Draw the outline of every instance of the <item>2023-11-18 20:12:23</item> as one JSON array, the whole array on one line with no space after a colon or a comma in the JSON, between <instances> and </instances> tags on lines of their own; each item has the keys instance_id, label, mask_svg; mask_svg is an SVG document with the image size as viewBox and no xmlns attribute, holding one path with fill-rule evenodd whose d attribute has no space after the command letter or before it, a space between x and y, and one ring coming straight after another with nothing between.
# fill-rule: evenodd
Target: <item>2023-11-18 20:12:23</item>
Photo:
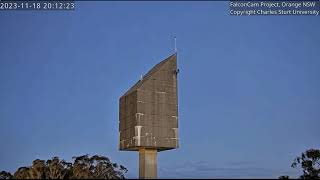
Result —
<instances>
[{"instance_id":1,"label":"2023-11-18 20:12:23","mask_svg":"<svg viewBox=\"0 0 320 180\"><path fill-rule=\"evenodd\" d=\"M23 1L19 2L19 1L12 2L6 1L7 2L1 1L0 2L0 10L73 10L75 9L75 5L74 1L64 1L66 2L61 1L43 2L40 1L36 2L29 2Z\"/></svg>"}]
</instances>

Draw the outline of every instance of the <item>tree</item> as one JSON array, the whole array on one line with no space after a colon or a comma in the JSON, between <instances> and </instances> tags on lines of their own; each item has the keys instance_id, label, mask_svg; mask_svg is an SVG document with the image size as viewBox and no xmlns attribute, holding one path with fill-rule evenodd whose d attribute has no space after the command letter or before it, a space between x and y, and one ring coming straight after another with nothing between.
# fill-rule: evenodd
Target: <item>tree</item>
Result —
<instances>
[{"instance_id":1,"label":"tree","mask_svg":"<svg viewBox=\"0 0 320 180\"><path fill-rule=\"evenodd\" d=\"M64 160L60 160L58 157L54 157L50 160L47 160L46 165L45 176L50 179L67 179L69 176L72 164L68 163L67 164Z\"/></svg>"},{"instance_id":2,"label":"tree","mask_svg":"<svg viewBox=\"0 0 320 180\"><path fill-rule=\"evenodd\" d=\"M291 166L294 168L298 167L300 165L303 170L303 175L299 177L302 179L320 179L320 150L314 149L310 149L305 152L301 154L301 156L296 158L292 164Z\"/></svg>"},{"instance_id":3,"label":"tree","mask_svg":"<svg viewBox=\"0 0 320 180\"><path fill-rule=\"evenodd\" d=\"M53 158L46 161L37 159L33 161L32 166L28 167L21 167L12 175L8 172L2 171L0 174L0 179L124 179L124 173L128 172L124 166L113 163L106 157L97 155L91 157L88 155L82 155L84 156L73 157L74 161L75 162L71 163L61 160L57 157L53 157Z\"/></svg>"},{"instance_id":4,"label":"tree","mask_svg":"<svg viewBox=\"0 0 320 180\"><path fill-rule=\"evenodd\" d=\"M0 179L12 179L12 177L11 173L5 171L1 171L0 174Z\"/></svg>"},{"instance_id":5,"label":"tree","mask_svg":"<svg viewBox=\"0 0 320 180\"><path fill-rule=\"evenodd\" d=\"M281 176L277 179L289 179L289 176Z\"/></svg>"},{"instance_id":6,"label":"tree","mask_svg":"<svg viewBox=\"0 0 320 180\"><path fill-rule=\"evenodd\" d=\"M92 177L96 179L122 179L124 178L124 174L123 172L127 173L127 169L122 166L118 166L116 163L112 163L107 157L101 156L96 155L91 157L88 157L88 155L83 155L85 156L74 157L75 161L72 170L72 174L71 178L74 179L84 178L88 178ZM118 171L115 169L119 169Z\"/></svg>"}]
</instances>

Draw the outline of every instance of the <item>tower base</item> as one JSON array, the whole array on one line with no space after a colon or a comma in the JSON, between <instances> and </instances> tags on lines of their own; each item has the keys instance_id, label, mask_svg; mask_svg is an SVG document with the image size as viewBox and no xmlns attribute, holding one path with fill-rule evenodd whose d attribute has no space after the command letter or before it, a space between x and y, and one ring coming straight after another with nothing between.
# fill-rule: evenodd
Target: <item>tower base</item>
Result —
<instances>
[{"instance_id":1,"label":"tower base","mask_svg":"<svg viewBox=\"0 0 320 180\"><path fill-rule=\"evenodd\" d=\"M156 179L157 177L157 150L155 149L147 149L141 148L143 149L139 149L139 178L142 179Z\"/></svg>"}]
</instances>

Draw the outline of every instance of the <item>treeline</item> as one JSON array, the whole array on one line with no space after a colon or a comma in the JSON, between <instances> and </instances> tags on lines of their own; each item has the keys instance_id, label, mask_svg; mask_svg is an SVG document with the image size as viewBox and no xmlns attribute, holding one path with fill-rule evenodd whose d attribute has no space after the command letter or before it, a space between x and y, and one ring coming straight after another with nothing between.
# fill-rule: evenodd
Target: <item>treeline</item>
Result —
<instances>
[{"instance_id":1,"label":"treeline","mask_svg":"<svg viewBox=\"0 0 320 180\"><path fill-rule=\"evenodd\" d=\"M44 160L37 159L33 161L32 166L26 167L20 167L13 175L9 172L4 171L0 172L0 179L123 179L125 178L124 174L128 171L124 166L113 163L107 157L103 156L95 155L91 157L88 155L82 155L84 156L73 157L73 161L72 163L62 160L57 157L53 157L53 158L46 161Z\"/></svg>"},{"instance_id":2,"label":"treeline","mask_svg":"<svg viewBox=\"0 0 320 180\"><path fill-rule=\"evenodd\" d=\"M58 158L59 157L54 157L46 161L37 159L33 161L32 166L26 167L20 167L13 175L9 172L4 171L0 172L0 179L123 179L125 178L124 174L127 173L127 169L124 166L113 163L107 157L103 156L95 155L91 157L87 155L82 155L84 156L73 157L74 160L73 163L67 162ZM305 179L320 179L320 149L309 149L296 158L291 165L291 167L296 168L302 168L302 175L298 178ZM279 177L279 179L288 179L291 177L284 175Z\"/></svg>"}]
</instances>

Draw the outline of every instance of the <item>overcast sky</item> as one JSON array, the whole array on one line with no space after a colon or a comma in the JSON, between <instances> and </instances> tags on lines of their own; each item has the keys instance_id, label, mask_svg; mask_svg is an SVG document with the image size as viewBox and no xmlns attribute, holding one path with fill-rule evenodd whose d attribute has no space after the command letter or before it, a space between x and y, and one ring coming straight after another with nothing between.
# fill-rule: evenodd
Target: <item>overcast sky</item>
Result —
<instances>
[{"instance_id":1,"label":"overcast sky","mask_svg":"<svg viewBox=\"0 0 320 180\"><path fill-rule=\"evenodd\" d=\"M320 148L320 79L320 45L320 28L319 17L303 16L261 16L241 17L229 16L229 2L76 2L76 11L0 11L0 143L0 169L13 172L19 167L30 165L35 158L48 159L56 155L69 161L73 155L98 154L108 156L111 160L127 167L129 171L126 177L138 177L138 153L118 151L118 118L119 97L153 66L174 52L173 36L177 36L179 76L178 82L179 96L179 125L180 149L163 152L158 155L158 172L160 178L245 178L276 178L281 175L299 176L300 172L290 167L293 159L308 148Z\"/></svg>"}]
</instances>

